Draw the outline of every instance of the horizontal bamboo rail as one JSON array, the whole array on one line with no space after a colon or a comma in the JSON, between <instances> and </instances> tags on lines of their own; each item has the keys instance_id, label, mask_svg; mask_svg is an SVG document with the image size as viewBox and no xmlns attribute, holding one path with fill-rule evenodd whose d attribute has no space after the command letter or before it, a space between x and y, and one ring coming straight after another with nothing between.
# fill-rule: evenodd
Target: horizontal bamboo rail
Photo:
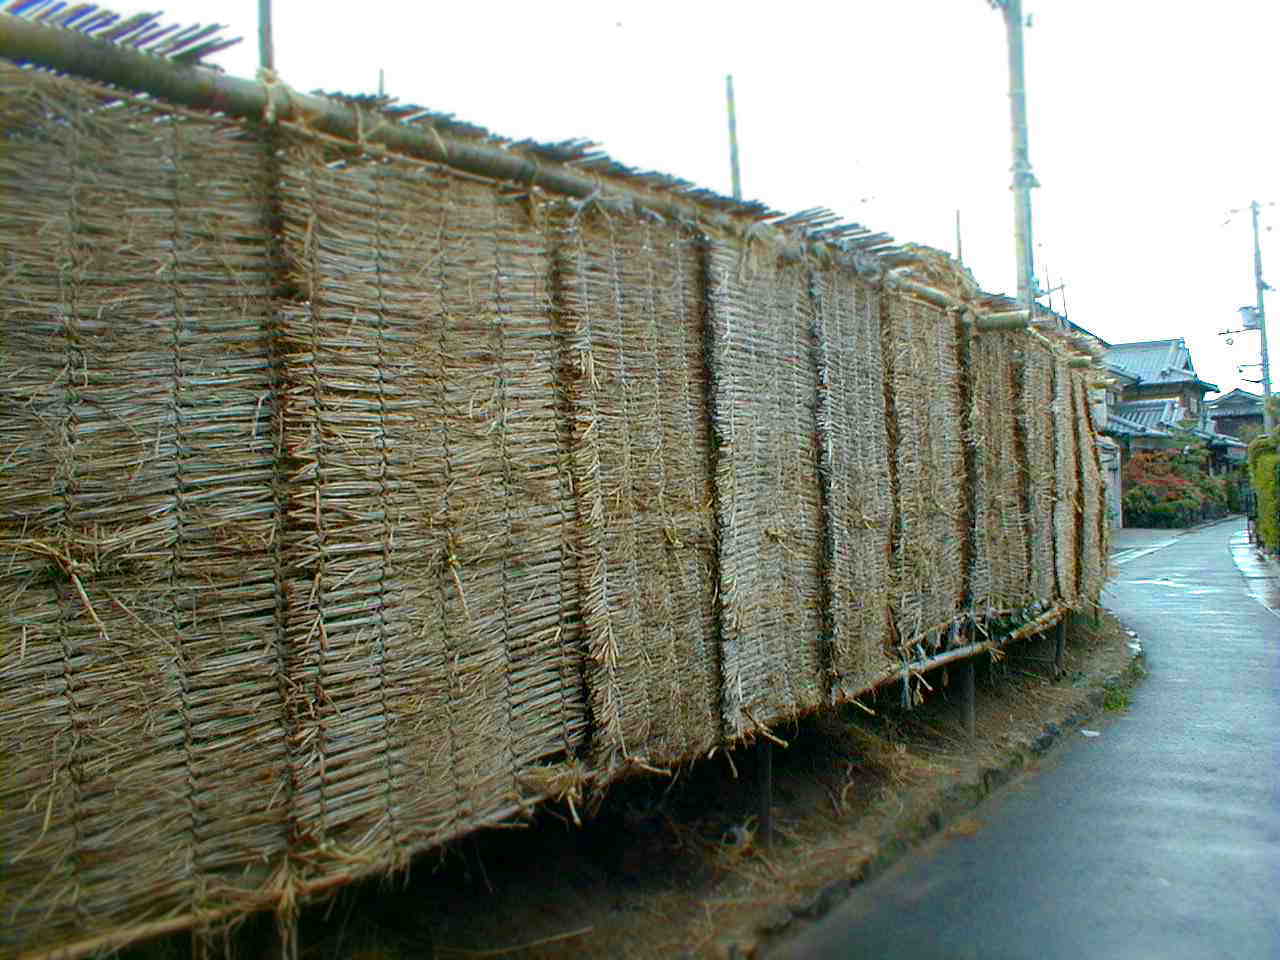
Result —
<instances>
[{"instance_id":1,"label":"horizontal bamboo rail","mask_svg":"<svg viewBox=\"0 0 1280 960\"><path fill-rule=\"evenodd\" d=\"M759 208L717 209L673 191L650 189L613 177L584 174L563 164L544 162L500 146L462 139L426 126L405 124L359 105L296 91L268 73L260 81L234 77L199 66L181 64L101 39L0 14L0 57L25 62L153 96L180 106L212 111L257 122L285 121L359 145L371 144L421 160L442 164L471 174L553 192L629 214L649 210L668 218L739 232L750 229L752 239L770 243L785 260L803 258L809 245L821 248L828 256L849 258L849 251L821 240L805 245L776 225L760 222ZM972 310L977 330L1027 329L1027 311L977 312L969 302L903 275L910 268L900 266L888 273L888 282L939 307ZM848 247L886 253L889 236L865 231L849 235ZM912 258L908 253L889 249L886 264Z\"/></svg>"},{"instance_id":2,"label":"horizontal bamboo rail","mask_svg":"<svg viewBox=\"0 0 1280 960\"><path fill-rule=\"evenodd\" d=\"M744 205L740 212L717 210L674 191L646 190L637 184L578 172L563 164L544 162L500 146L461 139L427 126L406 124L357 105L294 90L268 73L261 81L234 77L201 67L176 63L103 40L0 14L0 57L26 62L133 91L142 91L176 105L212 111L248 120L290 122L358 144L372 143L415 158L444 165L479 176L534 187L626 212L652 211L669 218L740 231L750 225L753 239L766 240L797 255L795 240L776 226L759 222L760 208ZM853 247L885 245L890 238L867 230L849 235ZM832 246L832 255L845 252Z\"/></svg>"}]
</instances>

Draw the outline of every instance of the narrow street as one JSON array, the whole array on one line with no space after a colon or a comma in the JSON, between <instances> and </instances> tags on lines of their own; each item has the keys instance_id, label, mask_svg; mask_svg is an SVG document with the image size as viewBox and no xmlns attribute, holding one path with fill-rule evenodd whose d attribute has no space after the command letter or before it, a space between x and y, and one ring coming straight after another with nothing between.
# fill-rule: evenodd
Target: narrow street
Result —
<instances>
[{"instance_id":1,"label":"narrow street","mask_svg":"<svg viewBox=\"0 0 1280 960\"><path fill-rule=\"evenodd\" d=\"M946 833L855 893L835 914L771 952L770 957L1037 958L1280 958L1280 589L1271 567L1258 563L1245 539L1243 520L1232 520L1179 536L1165 532L1119 538L1113 557L1114 577L1103 601L1141 639L1148 678L1132 692L1129 708L1072 735L1073 741L975 813L981 829Z\"/></svg>"}]
</instances>

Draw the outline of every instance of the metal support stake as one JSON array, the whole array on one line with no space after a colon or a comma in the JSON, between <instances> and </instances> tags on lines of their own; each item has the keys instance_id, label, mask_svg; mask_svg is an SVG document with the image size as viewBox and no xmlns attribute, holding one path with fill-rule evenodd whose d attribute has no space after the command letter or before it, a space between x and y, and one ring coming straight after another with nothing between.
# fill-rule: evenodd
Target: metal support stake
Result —
<instances>
[{"instance_id":1,"label":"metal support stake","mask_svg":"<svg viewBox=\"0 0 1280 960\"><path fill-rule=\"evenodd\" d=\"M773 828L772 804L773 794L772 785L773 779L772 775L773 745L769 740L761 740L757 746L757 774L759 797L758 826L757 836L759 845L763 848L771 847Z\"/></svg>"},{"instance_id":2,"label":"metal support stake","mask_svg":"<svg viewBox=\"0 0 1280 960\"><path fill-rule=\"evenodd\" d=\"M975 686L975 670L973 658L969 657L962 663L961 672L962 704L966 735L970 738L976 737L976 729L975 704L976 699Z\"/></svg>"}]
</instances>

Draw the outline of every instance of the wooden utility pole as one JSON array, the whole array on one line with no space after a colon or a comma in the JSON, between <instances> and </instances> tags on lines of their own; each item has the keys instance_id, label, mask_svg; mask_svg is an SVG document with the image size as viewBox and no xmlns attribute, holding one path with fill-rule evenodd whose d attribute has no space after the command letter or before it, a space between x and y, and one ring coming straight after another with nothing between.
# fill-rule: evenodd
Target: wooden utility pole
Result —
<instances>
[{"instance_id":1,"label":"wooden utility pole","mask_svg":"<svg viewBox=\"0 0 1280 960\"><path fill-rule=\"evenodd\" d=\"M1254 264L1256 295L1256 320L1261 339L1260 343L1262 378L1264 397L1263 405L1264 427L1266 434L1270 436L1276 425L1275 419L1271 408L1271 388L1267 334L1264 301L1264 293L1268 286L1263 280L1259 236L1259 203L1255 200L1251 204L1254 251Z\"/></svg>"}]
</instances>

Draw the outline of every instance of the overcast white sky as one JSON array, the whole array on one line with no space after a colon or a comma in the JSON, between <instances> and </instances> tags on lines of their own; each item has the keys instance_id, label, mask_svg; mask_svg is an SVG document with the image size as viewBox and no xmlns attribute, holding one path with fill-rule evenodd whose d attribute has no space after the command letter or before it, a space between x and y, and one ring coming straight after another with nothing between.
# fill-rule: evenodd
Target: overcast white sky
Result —
<instances>
[{"instance_id":1,"label":"overcast white sky","mask_svg":"<svg viewBox=\"0 0 1280 960\"><path fill-rule=\"evenodd\" d=\"M723 75L735 77L744 194L785 211L821 205L901 239L954 250L954 214L961 209L965 261L987 290L1015 290L1005 35L1001 16L984 0L856 0L842 4L607 2L445 4L372 0L357 3L275 0L276 63L283 80L301 90L375 91L381 66L388 93L519 138L596 140L621 163L668 172L729 193ZM1236 307L1254 302L1250 224L1247 203L1279 201L1276 44L1280 41L1280 6L1268 0L1218 0L1214 4L1146 0L1023 0L1034 25L1026 34L1031 160L1042 186L1033 195L1039 278L1063 283L1071 319L1112 342L1185 336L1201 376L1228 390L1245 384L1235 367L1257 360L1258 334L1238 335L1228 348L1216 331L1239 324ZM173 20L227 23L245 42L213 59L230 73L250 76L257 66L256 1L169 0L163 6ZM1280 287L1279 231L1263 234L1264 271ZM1272 353L1280 352L1280 300L1268 294ZM1280 227L1280 206L1264 209L1264 221Z\"/></svg>"}]
</instances>

